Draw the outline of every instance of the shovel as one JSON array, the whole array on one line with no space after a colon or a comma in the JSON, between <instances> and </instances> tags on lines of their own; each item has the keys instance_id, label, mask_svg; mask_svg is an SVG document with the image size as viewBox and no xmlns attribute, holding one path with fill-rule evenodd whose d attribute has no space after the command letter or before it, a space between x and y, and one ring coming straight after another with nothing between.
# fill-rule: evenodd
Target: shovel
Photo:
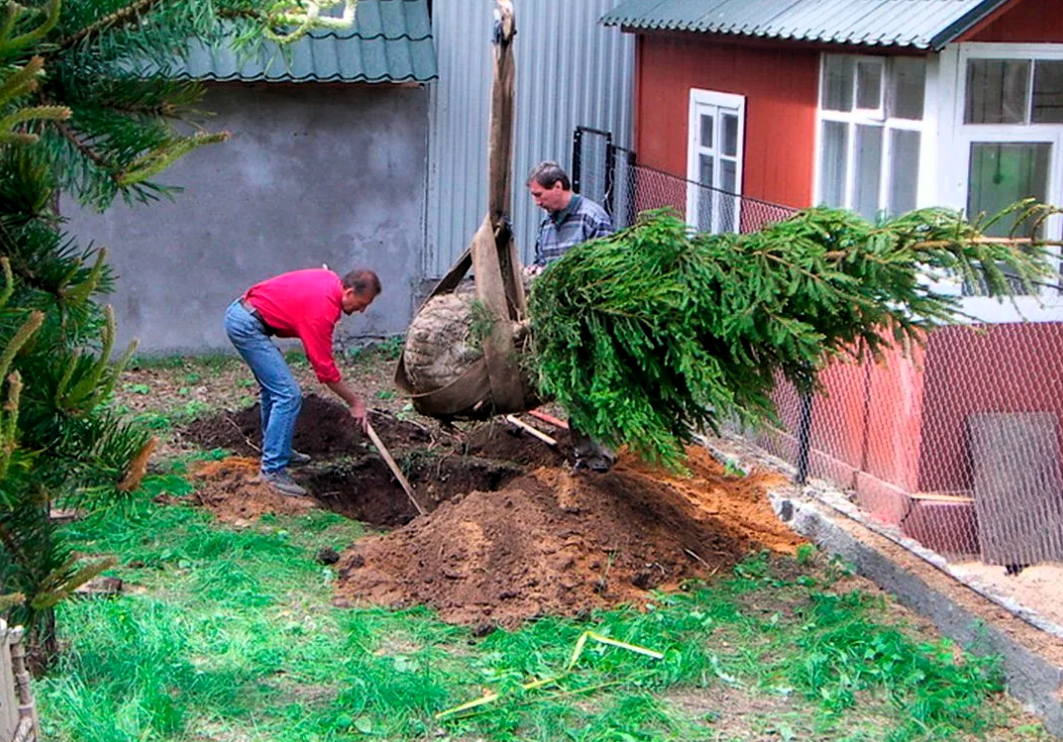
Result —
<instances>
[{"instance_id":1,"label":"shovel","mask_svg":"<svg viewBox=\"0 0 1063 742\"><path fill-rule=\"evenodd\" d=\"M427 511L421 505L417 500L408 481L379 437L369 421L366 419L366 430L372 442L402 487L410 501L415 507L420 515L426 515Z\"/></svg>"}]
</instances>

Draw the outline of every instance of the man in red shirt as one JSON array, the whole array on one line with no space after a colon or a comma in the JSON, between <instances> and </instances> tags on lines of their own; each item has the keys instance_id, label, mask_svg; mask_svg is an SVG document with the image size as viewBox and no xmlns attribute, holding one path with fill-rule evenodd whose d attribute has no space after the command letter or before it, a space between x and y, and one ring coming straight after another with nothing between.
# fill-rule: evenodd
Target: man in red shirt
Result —
<instances>
[{"instance_id":1,"label":"man in red shirt","mask_svg":"<svg viewBox=\"0 0 1063 742\"><path fill-rule=\"evenodd\" d=\"M308 464L309 457L292 451L292 438L302 399L301 391L282 354L272 341L271 336L300 339L318 379L348 404L353 418L364 430L368 421L365 401L343 382L333 356L333 331L341 316L364 311L381 291L380 279L372 270L353 270L342 278L326 268L289 272L254 285L228 308L225 320L226 331L232 343L251 369L260 387L263 440L262 451L262 477L284 495L305 496L308 492L293 480L287 471L289 464Z\"/></svg>"}]
</instances>

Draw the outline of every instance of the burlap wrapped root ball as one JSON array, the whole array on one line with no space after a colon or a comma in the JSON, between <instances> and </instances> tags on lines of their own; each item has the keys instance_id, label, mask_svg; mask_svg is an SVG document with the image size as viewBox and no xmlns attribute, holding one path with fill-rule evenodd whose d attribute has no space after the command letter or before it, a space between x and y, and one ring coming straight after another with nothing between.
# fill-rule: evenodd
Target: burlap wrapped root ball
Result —
<instances>
[{"instance_id":1,"label":"burlap wrapped root ball","mask_svg":"<svg viewBox=\"0 0 1063 742\"><path fill-rule=\"evenodd\" d=\"M428 301L413 320L408 331L405 346L405 365L408 381L417 394L428 393L444 387L455 381L478 360L484 355L481 344L474 339L472 332L474 295L470 292L438 295Z\"/></svg>"},{"instance_id":2,"label":"burlap wrapped root ball","mask_svg":"<svg viewBox=\"0 0 1063 742\"><path fill-rule=\"evenodd\" d=\"M492 321L486 308L476 300L474 289L469 281L455 292L434 297L425 304L411 323L406 337L404 359L407 380L415 394L426 394L445 387L457 380L483 357L483 340L490 333ZM513 337L518 353L513 362L527 367L524 356L530 351L530 338L528 324L514 324ZM534 407L540 400L526 377L528 404Z\"/></svg>"}]
</instances>

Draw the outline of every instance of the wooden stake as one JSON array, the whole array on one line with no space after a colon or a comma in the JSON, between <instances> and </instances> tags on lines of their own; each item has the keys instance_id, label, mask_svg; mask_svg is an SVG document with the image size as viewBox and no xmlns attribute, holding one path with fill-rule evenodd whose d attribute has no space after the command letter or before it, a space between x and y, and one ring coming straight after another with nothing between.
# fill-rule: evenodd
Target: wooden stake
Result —
<instances>
[{"instance_id":1,"label":"wooden stake","mask_svg":"<svg viewBox=\"0 0 1063 742\"><path fill-rule=\"evenodd\" d=\"M528 424L518 419L512 415L506 415L505 420L514 425L529 433L548 445L555 447L558 445L558 441L548 435Z\"/></svg>"},{"instance_id":2,"label":"wooden stake","mask_svg":"<svg viewBox=\"0 0 1063 742\"><path fill-rule=\"evenodd\" d=\"M408 481L369 422L367 420L366 425L366 430L372 442L376 447L381 455L404 490L408 498L415 507L420 515L426 515L427 511L418 502Z\"/></svg>"},{"instance_id":3,"label":"wooden stake","mask_svg":"<svg viewBox=\"0 0 1063 742\"><path fill-rule=\"evenodd\" d=\"M527 413L528 414L559 429L569 429L569 425L564 421L556 417L540 411L538 410L532 410Z\"/></svg>"}]
</instances>

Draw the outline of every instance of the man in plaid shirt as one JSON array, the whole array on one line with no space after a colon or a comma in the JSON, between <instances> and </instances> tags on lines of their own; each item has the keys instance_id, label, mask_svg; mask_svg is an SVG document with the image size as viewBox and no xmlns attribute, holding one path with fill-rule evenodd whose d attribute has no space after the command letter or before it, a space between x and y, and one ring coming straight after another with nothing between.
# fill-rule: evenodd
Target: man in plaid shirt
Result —
<instances>
[{"instance_id":1,"label":"man in plaid shirt","mask_svg":"<svg viewBox=\"0 0 1063 742\"><path fill-rule=\"evenodd\" d=\"M570 177L560 166L552 162L543 162L535 167L529 177L527 184L536 205L548 212L541 222L535 252L534 274L540 272L543 267L558 259L571 247L596 238L610 235L615 232L610 215L597 203L572 192Z\"/></svg>"},{"instance_id":2,"label":"man in plaid shirt","mask_svg":"<svg viewBox=\"0 0 1063 742\"><path fill-rule=\"evenodd\" d=\"M538 275L546 265L562 257L568 249L592 239L610 235L615 231L609 214L597 203L572 192L570 177L556 162L543 162L532 169L526 184L536 204L547 213L541 224L535 250L535 263L527 269L530 275ZM577 430L570 422L570 432L575 450L577 471L589 469L598 472L609 472L615 460L613 452Z\"/></svg>"}]
</instances>

